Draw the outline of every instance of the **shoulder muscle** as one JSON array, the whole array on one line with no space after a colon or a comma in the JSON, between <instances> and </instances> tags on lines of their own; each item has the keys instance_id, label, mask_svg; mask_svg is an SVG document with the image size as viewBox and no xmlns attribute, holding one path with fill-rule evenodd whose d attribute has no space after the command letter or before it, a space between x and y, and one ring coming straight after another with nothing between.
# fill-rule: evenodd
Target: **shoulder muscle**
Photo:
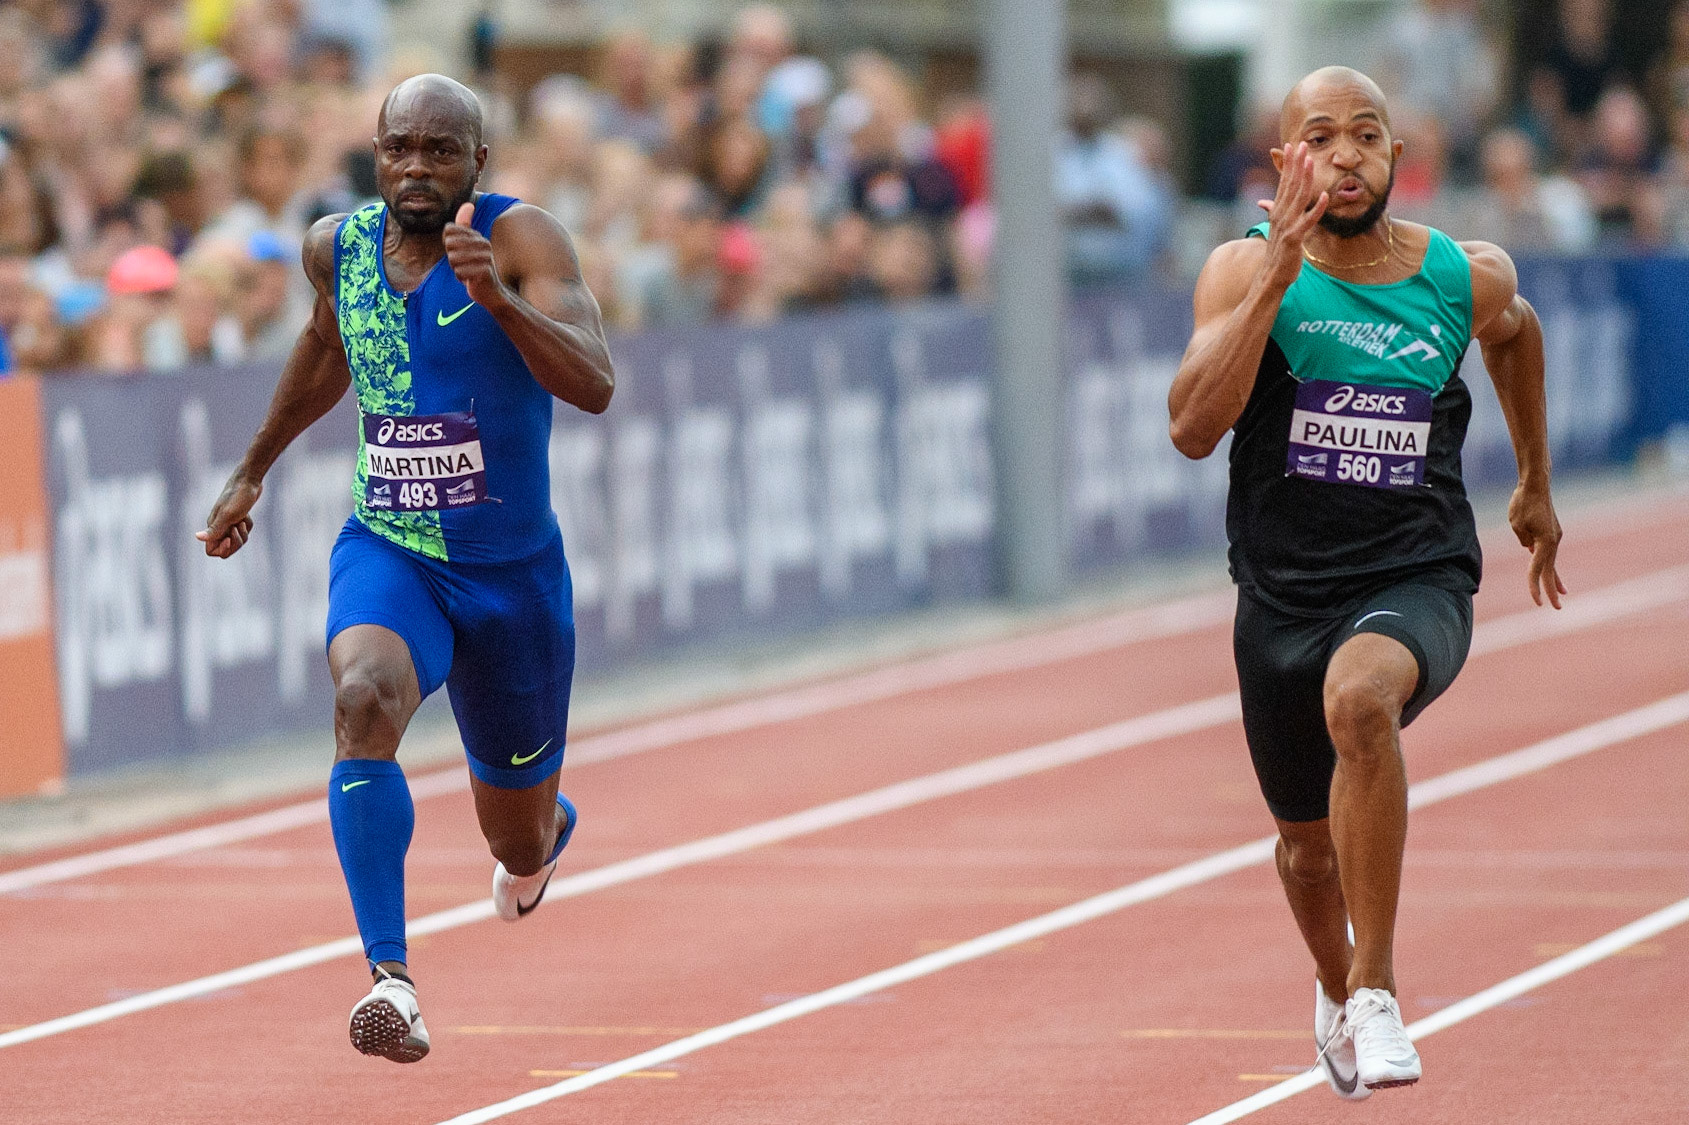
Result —
<instances>
[{"instance_id":1,"label":"shoulder muscle","mask_svg":"<svg viewBox=\"0 0 1689 1125\"><path fill-rule=\"evenodd\" d=\"M1491 338L1514 306L1518 288L1516 268L1510 256L1498 246L1481 240L1458 243L1470 262L1472 283L1472 335L1480 339Z\"/></svg>"},{"instance_id":2,"label":"shoulder muscle","mask_svg":"<svg viewBox=\"0 0 1689 1125\"><path fill-rule=\"evenodd\" d=\"M540 277L556 280L575 280L579 278L579 266L572 242L562 223L542 208L526 203L517 203L504 212L494 221L491 240L496 255L515 266L512 272L517 278Z\"/></svg>"},{"instance_id":3,"label":"shoulder muscle","mask_svg":"<svg viewBox=\"0 0 1689 1125\"><path fill-rule=\"evenodd\" d=\"M1247 238L1223 243L1211 253L1199 276L1194 297L1195 324L1199 327L1210 321L1228 316L1244 301L1267 250L1265 239Z\"/></svg>"}]
</instances>

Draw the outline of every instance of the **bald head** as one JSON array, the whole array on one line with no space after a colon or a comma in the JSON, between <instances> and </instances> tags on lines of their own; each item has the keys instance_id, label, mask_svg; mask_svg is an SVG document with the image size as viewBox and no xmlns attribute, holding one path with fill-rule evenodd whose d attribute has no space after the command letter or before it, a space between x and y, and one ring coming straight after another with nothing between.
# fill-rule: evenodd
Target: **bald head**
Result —
<instances>
[{"instance_id":1,"label":"bald head","mask_svg":"<svg viewBox=\"0 0 1689 1125\"><path fill-rule=\"evenodd\" d=\"M1337 99L1352 107L1358 101L1369 104L1380 122L1388 131L1389 117L1385 96L1379 86L1367 75L1346 66L1328 66L1308 74L1293 87L1284 100L1280 115L1280 139L1287 144L1300 137L1311 118L1322 115L1332 100Z\"/></svg>"},{"instance_id":2,"label":"bald head","mask_svg":"<svg viewBox=\"0 0 1689 1125\"><path fill-rule=\"evenodd\" d=\"M429 73L410 78L396 86L384 100L378 119L377 134L387 133L390 125L425 126L435 132L447 132L463 138L470 149L479 148L482 142L483 120L479 100L469 88L445 75Z\"/></svg>"},{"instance_id":3,"label":"bald head","mask_svg":"<svg viewBox=\"0 0 1689 1125\"><path fill-rule=\"evenodd\" d=\"M380 110L375 148L377 186L394 219L405 232L434 236L440 233L462 204L471 201L488 152L482 142L482 116L478 100L467 87L443 75L427 74L406 80L391 91Z\"/></svg>"}]
</instances>

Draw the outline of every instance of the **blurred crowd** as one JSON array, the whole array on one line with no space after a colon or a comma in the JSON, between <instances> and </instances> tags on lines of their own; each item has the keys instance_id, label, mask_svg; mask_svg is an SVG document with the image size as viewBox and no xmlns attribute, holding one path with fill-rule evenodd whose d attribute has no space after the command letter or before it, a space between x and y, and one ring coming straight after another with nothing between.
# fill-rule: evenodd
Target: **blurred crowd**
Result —
<instances>
[{"instance_id":1,"label":"blurred crowd","mask_svg":"<svg viewBox=\"0 0 1689 1125\"><path fill-rule=\"evenodd\" d=\"M1491 240L1515 252L1674 251L1689 249L1689 0L1673 5L1667 37L1643 51L1624 51L1616 36L1614 0L1550 0L1529 6L1529 16L1553 28L1547 49L1537 58L1509 59L1498 30L1483 23L1479 0L1414 0L1382 30L1372 70L1390 96L1394 133L1405 142L1392 197L1392 214L1433 224L1459 238ZM1209 198L1238 205L1227 218L1234 224L1261 198L1270 197L1277 178L1264 154L1278 139L1278 103L1256 107L1253 125L1213 167L1205 188Z\"/></svg>"},{"instance_id":2,"label":"blurred crowd","mask_svg":"<svg viewBox=\"0 0 1689 1125\"><path fill-rule=\"evenodd\" d=\"M371 135L384 91L439 61L394 48L384 0L0 0L0 368L121 372L284 357L309 311L311 293L297 262L302 236L315 219L375 198ZM827 60L800 52L789 19L776 4L754 4L734 12L719 38L667 45L630 30L599 44L596 75L554 75L517 92L491 66L491 24L478 21L473 44L491 154L481 185L548 208L573 232L583 272L615 331L681 326L717 319L757 322L804 310L986 292L994 225L988 188L989 130L983 101L971 95L932 96L896 61L870 50ZM1689 246L1689 0L1644 69L1626 69L1613 41L1611 0L1556 0L1554 48L1509 85L1513 65L1473 0L1418 0L1400 9L1370 64L1393 98L1396 132L1408 142L1394 185L1395 213L1522 251ZM1273 189L1278 103L1259 106L1187 199L1173 174L1173 146L1160 123L1119 114L1117 92L1096 72L1078 70L1069 81L1066 130L1057 140L1055 193L1064 213L1068 272L1079 283L1188 271L1220 237L1234 237Z\"/></svg>"}]
</instances>

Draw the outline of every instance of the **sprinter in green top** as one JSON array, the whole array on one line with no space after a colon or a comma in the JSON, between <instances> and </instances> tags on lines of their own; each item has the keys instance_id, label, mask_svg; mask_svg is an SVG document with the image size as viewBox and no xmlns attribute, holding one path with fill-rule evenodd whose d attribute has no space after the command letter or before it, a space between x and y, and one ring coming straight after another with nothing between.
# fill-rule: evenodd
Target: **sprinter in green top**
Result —
<instances>
[{"instance_id":1,"label":"sprinter in green top","mask_svg":"<svg viewBox=\"0 0 1689 1125\"><path fill-rule=\"evenodd\" d=\"M1308 75L1287 95L1281 117L1281 147L1271 153L1282 178L1264 224L1213 252L1197 284L1194 333L1170 394L1171 439L1187 457L1206 458L1231 430L1228 520L1231 571L1240 591L1234 638L1246 737L1262 791L1277 823L1279 876L1316 965L1316 1056L1332 1089L1347 1099L1419 1080L1422 1066L1401 1022L1391 957L1408 810L1399 732L1452 682L1467 654L1481 563L1475 526L1460 474L1460 453L1472 407L1459 367L1470 340L1478 341L1508 424L1521 475L1508 514L1519 541L1532 552L1528 581L1533 600L1558 606L1565 591L1554 564L1561 533L1550 495L1542 331L1505 251L1483 242L1456 243L1438 230L1390 218L1387 204L1403 142L1392 135L1386 100L1369 77L1333 66Z\"/></svg>"}]
</instances>

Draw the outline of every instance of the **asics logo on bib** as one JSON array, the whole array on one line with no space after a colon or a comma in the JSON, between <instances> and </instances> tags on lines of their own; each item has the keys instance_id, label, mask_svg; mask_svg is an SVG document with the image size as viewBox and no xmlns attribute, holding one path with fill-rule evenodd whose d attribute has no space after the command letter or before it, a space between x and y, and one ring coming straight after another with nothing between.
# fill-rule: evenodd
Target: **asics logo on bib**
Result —
<instances>
[{"instance_id":1,"label":"asics logo on bib","mask_svg":"<svg viewBox=\"0 0 1689 1125\"><path fill-rule=\"evenodd\" d=\"M385 419L376 433L378 442L383 445L392 440L403 442L441 440L444 436L444 426L439 423L426 423L397 424L393 419Z\"/></svg>"},{"instance_id":2,"label":"asics logo on bib","mask_svg":"<svg viewBox=\"0 0 1689 1125\"><path fill-rule=\"evenodd\" d=\"M1353 386L1345 385L1323 403L1325 412L1336 413L1348 408L1356 413L1379 414L1404 414L1406 409L1406 397L1402 395L1393 395L1373 393L1358 393Z\"/></svg>"}]
</instances>

